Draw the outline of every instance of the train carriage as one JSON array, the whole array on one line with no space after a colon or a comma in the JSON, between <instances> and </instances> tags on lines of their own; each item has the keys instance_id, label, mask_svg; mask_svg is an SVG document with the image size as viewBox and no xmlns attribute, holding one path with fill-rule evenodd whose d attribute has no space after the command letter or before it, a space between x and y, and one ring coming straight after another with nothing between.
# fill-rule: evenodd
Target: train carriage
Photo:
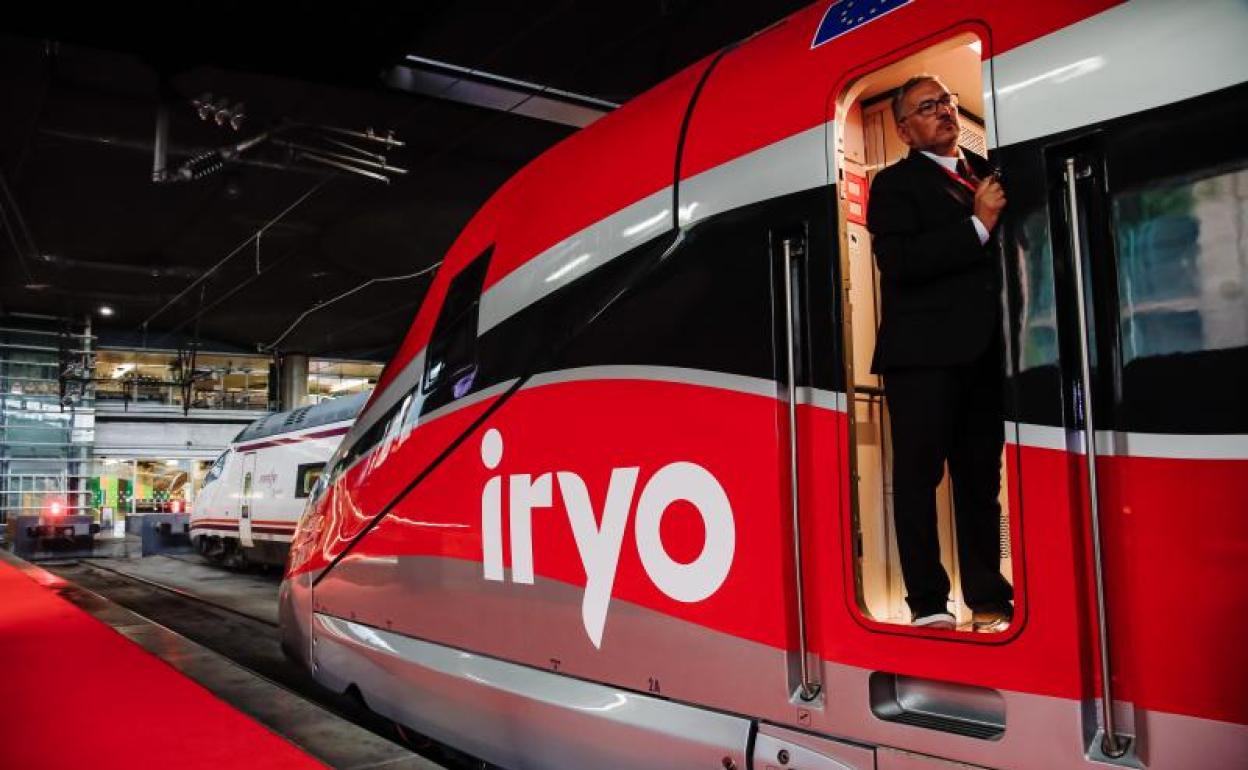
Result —
<instances>
[{"instance_id":1,"label":"train carriage","mask_svg":"<svg viewBox=\"0 0 1248 770\"><path fill-rule=\"evenodd\" d=\"M1248 537L1248 410L1241 387L1248 369L1248 149L1248 7L1238 0L1011 3L843 0L820 3L687 69L539 157L495 193L452 246L406 339L335 456L297 531L280 597L284 644L327 687L356 690L375 711L503 767L937 768L953 763L1033 770L1083 767L1234 768L1248 756L1248 608L1242 598ZM1001 557L1017 597L1013 623L998 633L917 628L907 624L889 514L887 404L868 365L878 321L878 281L864 219L873 174L902 155L887 105L892 91L918 70L937 74L962 95L963 144L985 150L1004 175L1009 201L999 238L1007 381ZM957 575L949 495L940 492L946 569Z\"/></svg>"},{"instance_id":2,"label":"train carriage","mask_svg":"<svg viewBox=\"0 0 1248 770\"><path fill-rule=\"evenodd\" d=\"M193 546L209 560L242 566L248 563L284 566L296 524L307 500L328 461L367 399L367 394L358 394L263 417L240 432L210 469L193 505L189 530Z\"/></svg>"}]
</instances>

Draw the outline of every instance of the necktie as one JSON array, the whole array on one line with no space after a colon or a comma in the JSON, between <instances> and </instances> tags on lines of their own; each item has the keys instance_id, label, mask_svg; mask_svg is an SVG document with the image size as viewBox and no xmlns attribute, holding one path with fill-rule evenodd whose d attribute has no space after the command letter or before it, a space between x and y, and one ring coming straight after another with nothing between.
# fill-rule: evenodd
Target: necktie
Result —
<instances>
[{"instance_id":1,"label":"necktie","mask_svg":"<svg viewBox=\"0 0 1248 770\"><path fill-rule=\"evenodd\" d=\"M973 187L977 187L980 180L975 175L971 170L964 158L959 158L956 168L958 175L970 183Z\"/></svg>"}]
</instances>

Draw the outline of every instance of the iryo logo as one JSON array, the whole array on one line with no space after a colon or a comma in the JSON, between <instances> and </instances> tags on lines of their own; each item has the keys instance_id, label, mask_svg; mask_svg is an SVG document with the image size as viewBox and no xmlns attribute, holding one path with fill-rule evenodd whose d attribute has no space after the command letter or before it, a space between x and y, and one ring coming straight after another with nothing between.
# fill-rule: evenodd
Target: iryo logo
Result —
<instances>
[{"instance_id":1,"label":"iryo logo","mask_svg":"<svg viewBox=\"0 0 1248 770\"><path fill-rule=\"evenodd\" d=\"M642 565L654 585L670 598L687 603L700 602L715 593L729 574L735 551L735 524L730 502L722 486L708 470L692 462L673 462L659 469L645 484L636 503L633 530ZM625 467L612 469L601 518L595 515L586 485L579 475L569 471L547 472L534 478L531 474L516 474L508 476L508 506L512 582L533 584L532 514L535 509L552 507L554 482L558 486L587 579L581 610L585 629L595 647L600 647L624 537L633 503L640 468ZM698 509L706 534L701 553L690 563L676 562L665 550L660 534L661 519L671 503L683 500ZM481 510L484 578L503 582L502 476L493 476L483 487ZM504 451L502 434L494 428L484 434L480 449L484 466L492 471L500 465Z\"/></svg>"}]
</instances>

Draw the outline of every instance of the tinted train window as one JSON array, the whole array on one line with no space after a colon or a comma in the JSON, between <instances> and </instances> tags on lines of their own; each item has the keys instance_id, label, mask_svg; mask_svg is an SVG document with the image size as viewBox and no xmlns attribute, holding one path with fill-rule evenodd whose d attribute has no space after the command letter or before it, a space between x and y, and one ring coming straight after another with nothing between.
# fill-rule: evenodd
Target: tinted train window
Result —
<instances>
[{"instance_id":1,"label":"tinted train window","mask_svg":"<svg viewBox=\"0 0 1248 770\"><path fill-rule=\"evenodd\" d=\"M1121 306L1121 331L1124 363L1150 357L1206 350L1221 350L1248 345L1248 303L1244 302L1248 283L1248 247L1243 236L1242 213L1248 205L1248 170L1240 170L1199 178L1169 180L1143 189L1122 192L1113 199L1114 231L1119 254L1118 282Z\"/></svg>"},{"instance_id":2,"label":"tinted train window","mask_svg":"<svg viewBox=\"0 0 1248 770\"><path fill-rule=\"evenodd\" d=\"M1248 431L1248 410L1244 406L1242 380L1248 365L1248 241L1245 237L1245 213L1248 209L1248 155L1241 135L1248 119L1248 88L1240 86L1140 118L1122 121L1107 141L1111 227L1116 255L1117 327L1121 373L1116 395L1118 429L1148 433L1237 433Z\"/></svg>"},{"instance_id":3,"label":"tinted train window","mask_svg":"<svg viewBox=\"0 0 1248 770\"><path fill-rule=\"evenodd\" d=\"M427 349L422 392L428 396L437 393L435 398L426 400L426 406L435 406L458 398L471 392L477 372L477 331L480 299L485 275L493 247L465 266L451 282Z\"/></svg>"},{"instance_id":4,"label":"tinted train window","mask_svg":"<svg viewBox=\"0 0 1248 770\"><path fill-rule=\"evenodd\" d=\"M330 483L337 480L345 470L351 466L356 460L370 452L381 440L386 434L391 423L395 418L400 405L395 405L382 416L348 448L335 464L330 474Z\"/></svg>"},{"instance_id":5,"label":"tinted train window","mask_svg":"<svg viewBox=\"0 0 1248 770\"><path fill-rule=\"evenodd\" d=\"M218 457L205 476L203 483L206 484L220 477L223 470L228 452Z\"/></svg>"},{"instance_id":6,"label":"tinted train window","mask_svg":"<svg viewBox=\"0 0 1248 770\"><path fill-rule=\"evenodd\" d=\"M295 491L295 498L305 498L309 496L314 486L321 476L325 467L323 463L300 464L297 469Z\"/></svg>"}]
</instances>

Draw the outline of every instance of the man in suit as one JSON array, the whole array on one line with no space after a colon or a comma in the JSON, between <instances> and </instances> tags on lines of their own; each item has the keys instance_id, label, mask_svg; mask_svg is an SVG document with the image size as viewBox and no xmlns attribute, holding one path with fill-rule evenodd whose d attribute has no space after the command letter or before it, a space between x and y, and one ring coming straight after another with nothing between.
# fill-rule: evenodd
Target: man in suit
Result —
<instances>
[{"instance_id":1,"label":"man in suit","mask_svg":"<svg viewBox=\"0 0 1248 770\"><path fill-rule=\"evenodd\" d=\"M881 277L882 317L871 371L883 375L893 443L894 520L907 599L914 626L953 629L955 619L948 609L950 582L940 560L935 493L948 463L952 486L962 592L978 630L1002 629L1012 620L1012 588L999 571L1000 462L1003 446L1003 350L999 271L990 240L1006 202L1003 188L984 159L960 149L956 96L932 75L918 75L899 88L892 105L898 135L911 149L907 157L877 174L871 189L867 220Z\"/></svg>"}]
</instances>

